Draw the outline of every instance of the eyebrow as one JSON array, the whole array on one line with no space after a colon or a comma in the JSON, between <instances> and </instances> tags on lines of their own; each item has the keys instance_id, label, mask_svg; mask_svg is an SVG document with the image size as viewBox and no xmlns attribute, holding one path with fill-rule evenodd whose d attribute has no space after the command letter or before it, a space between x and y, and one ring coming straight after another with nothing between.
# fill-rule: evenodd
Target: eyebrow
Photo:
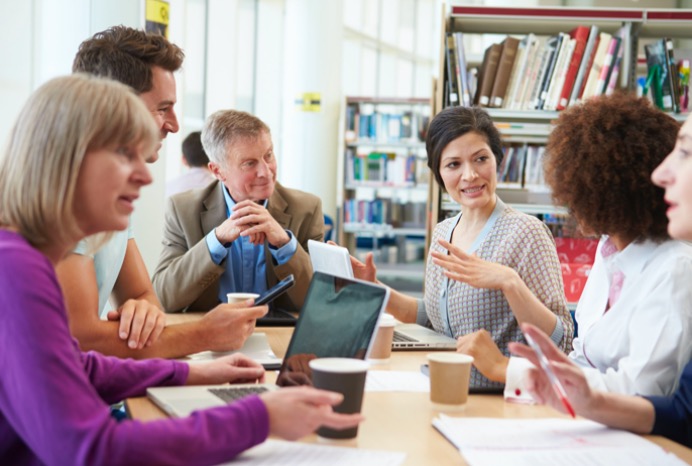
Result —
<instances>
[{"instance_id":1,"label":"eyebrow","mask_svg":"<svg viewBox=\"0 0 692 466\"><path fill-rule=\"evenodd\" d=\"M471 154L471 157L473 157L479 154L480 152L488 150L488 151L493 152L488 148L484 148L486 147L478 149L476 152L475 152ZM459 156L452 156L445 158L441 158L441 160L451 159L455 159L462 158Z\"/></svg>"}]
</instances>

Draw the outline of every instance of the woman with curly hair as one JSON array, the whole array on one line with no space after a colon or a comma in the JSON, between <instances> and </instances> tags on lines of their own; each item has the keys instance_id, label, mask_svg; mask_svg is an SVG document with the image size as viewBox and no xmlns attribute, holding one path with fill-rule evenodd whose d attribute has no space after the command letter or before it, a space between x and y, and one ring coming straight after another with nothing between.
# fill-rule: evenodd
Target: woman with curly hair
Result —
<instances>
[{"instance_id":1,"label":"woman with curly hair","mask_svg":"<svg viewBox=\"0 0 692 466\"><path fill-rule=\"evenodd\" d=\"M431 323L437 332L457 339L457 350L464 352L477 340L494 349L498 358L506 358L509 342L523 339L519 323L526 322L533 323L550 335L552 340L565 351L570 350L573 333L573 323L569 314L562 284L559 262L553 238L546 226L535 217L519 212L504 204L496 194L497 168L503 157L500 135L489 115L480 108L452 107L439 112L431 122L426 140L428 164L437 181L462 208L459 215L441 222L435 227L426 271L424 300L419 300L391 290L388 311L403 322ZM447 256L449 249L474 261L485 273L486 279L472 283L444 273L444 269L435 264ZM471 375L471 388L503 390L494 374L482 373L474 369ZM352 259L355 274L360 278L374 280L375 268L370 254L364 264ZM526 296L516 293L519 282L528 290L529 299L536 302L529 308L525 304Z\"/></svg>"},{"instance_id":2,"label":"woman with curly hair","mask_svg":"<svg viewBox=\"0 0 692 466\"><path fill-rule=\"evenodd\" d=\"M522 330L533 338L551 362L551 366L564 387L573 407L578 414L613 427L630 430L642 434L661 435L692 448L692 361L686 365L676 391L672 397L635 397L592 390L583 372L552 344L547 336L535 327L527 325ZM692 241L692 118L688 118L679 133L675 148L665 160L652 174L652 181L665 189L665 200L670 206L666 214L669 218L668 231L673 238ZM530 371L528 387L536 400L564 412L563 404L555 395L547 375L539 367ZM526 357L538 366L535 353L523 344L511 344L510 348L514 354Z\"/></svg>"},{"instance_id":3,"label":"woman with curly hair","mask_svg":"<svg viewBox=\"0 0 692 466\"><path fill-rule=\"evenodd\" d=\"M692 247L682 242L670 240L667 234L666 204L661 189L650 183L649 176L674 147L678 124L670 117L651 106L648 101L625 93L593 99L562 112L549 138L544 163L546 179L558 204L566 205L585 234L602 236L595 261L576 311L579 334L574 340L569 358L582 368L591 386L602 390L629 394L668 395L673 392L679 375L692 354L692 290L687 283L692 275ZM528 361L518 358L496 358L490 350L474 354L476 367L483 372L499 364L502 370L506 397L526 396L521 385ZM452 251L456 257L444 263L451 276L468 276L470 262ZM530 290L522 286L522 293L529 298ZM541 305L527 298L527 306Z\"/></svg>"}]
</instances>

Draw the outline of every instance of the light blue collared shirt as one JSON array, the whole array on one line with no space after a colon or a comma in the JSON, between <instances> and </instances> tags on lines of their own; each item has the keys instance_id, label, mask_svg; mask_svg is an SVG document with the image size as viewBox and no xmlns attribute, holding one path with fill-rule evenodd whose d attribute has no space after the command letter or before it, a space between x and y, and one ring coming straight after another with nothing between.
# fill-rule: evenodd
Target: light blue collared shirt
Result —
<instances>
[{"instance_id":1,"label":"light blue collared shirt","mask_svg":"<svg viewBox=\"0 0 692 466\"><path fill-rule=\"evenodd\" d=\"M239 237L227 247L219 242L213 229L204 237L213 262L219 265L226 259L224 273L220 276L219 291L219 302L226 302L226 294L232 292L252 292L260 294L267 290L266 273L266 263L264 251L264 245L253 245L248 237ZM297 240L290 230L286 230L290 238L288 243L277 249L269 244L269 250L273 260L280 265L290 261L297 249ZM236 204L224 186L223 192L226 205L227 219ZM262 205L266 208L269 200L265 200Z\"/></svg>"}]
</instances>

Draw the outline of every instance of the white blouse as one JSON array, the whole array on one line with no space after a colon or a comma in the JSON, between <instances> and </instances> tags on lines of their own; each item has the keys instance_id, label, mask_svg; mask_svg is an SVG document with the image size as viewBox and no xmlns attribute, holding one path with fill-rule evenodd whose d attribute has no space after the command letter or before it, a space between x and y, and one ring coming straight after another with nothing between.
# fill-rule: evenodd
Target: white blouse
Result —
<instances>
[{"instance_id":1,"label":"white blouse","mask_svg":"<svg viewBox=\"0 0 692 466\"><path fill-rule=\"evenodd\" d=\"M579 335L573 342L573 350L569 355L570 359L582 367L591 387L600 390L634 395L655 396L670 396L677 386L679 376L692 355L692 245L678 241L632 243L610 259L605 259L600 255L603 239L599 244L595 261L576 311ZM509 398L525 397L522 380L529 364L526 360L512 357L506 375L505 396ZM625 275L623 285L618 301L606 312L611 276L617 269Z\"/></svg>"}]
</instances>

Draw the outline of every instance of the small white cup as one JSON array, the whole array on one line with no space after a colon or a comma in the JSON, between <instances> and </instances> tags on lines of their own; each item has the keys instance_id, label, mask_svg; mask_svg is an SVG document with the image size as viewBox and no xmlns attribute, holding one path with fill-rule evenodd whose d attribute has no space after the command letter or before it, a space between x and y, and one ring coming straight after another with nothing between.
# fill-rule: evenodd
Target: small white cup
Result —
<instances>
[{"instance_id":1,"label":"small white cup","mask_svg":"<svg viewBox=\"0 0 692 466\"><path fill-rule=\"evenodd\" d=\"M374 342L373 342L370 354L368 359L374 364L379 364L388 362L390 360L392 345L394 331L397 321L391 314L382 314L379 320Z\"/></svg>"},{"instance_id":2,"label":"small white cup","mask_svg":"<svg viewBox=\"0 0 692 466\"><path fill-rule=\"evenodd\" d=\"M244 302L250 299L256 299L261 295L254 293L233 292L235 293L227 293L227 301L229 304L236 303Z\"/></svg>"}]
</instances>

